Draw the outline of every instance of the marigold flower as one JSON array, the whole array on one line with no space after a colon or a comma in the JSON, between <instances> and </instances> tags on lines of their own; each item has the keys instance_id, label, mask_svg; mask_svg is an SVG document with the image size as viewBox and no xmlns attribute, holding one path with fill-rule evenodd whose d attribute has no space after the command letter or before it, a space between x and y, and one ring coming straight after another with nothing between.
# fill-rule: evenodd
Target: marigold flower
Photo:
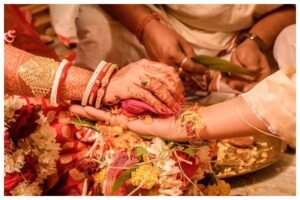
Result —
<instances>
[{"instance_id":1,"label":"marigold flower","mask_svg":"<svg viewBox=\"0 0 300 200\"><path fill-rule=\"evenodd\" d=\"M146 179L145 183L143 184L141 188L150 190L158 181L159 169L155 167L155 168L150 164L143 164L145 165L140 165L137 169L137 170L131 173L131 184L134 186L138 186ZM151 172L151 174L148 173Z\"/></svg>"},{"instance_id":2,"label":"marigold flower","mask_svg":"<svg viewBox=\"0 0 300 200\"><path fill-rule=\"evenodd\" d=\"M95 174L93 178L94 178L95 183L97 183L101 185L102 185L105 179L106 174L107 170L106 166L105 168L101 169L100 171Z\"/></svg>"}]
</instances>

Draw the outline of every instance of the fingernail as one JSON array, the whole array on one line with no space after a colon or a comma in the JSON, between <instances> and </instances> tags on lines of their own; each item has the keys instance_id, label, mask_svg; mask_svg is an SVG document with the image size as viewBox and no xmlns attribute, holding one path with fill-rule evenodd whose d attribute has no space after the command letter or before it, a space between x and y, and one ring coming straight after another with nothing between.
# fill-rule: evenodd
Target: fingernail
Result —
<instances>
[{"instance_id":1,"label":"fingernail","mask_svg":"<svg viewBox=\"0 0 300 200\"><path fill-rule=\"evenodd\" d=\"M179 104L176 104L175 107L175 111L179 111L181 107Z\"/></svg>"},{"instance_id":2,"label":"fingernail","mask_svg":"<svg viewBox=\"0 0 300 200\"><path fill-rule=\"evenodd\" d=\"M183 96L180 97L180 102L183 103L185 102L185 97Z\"/></svg>"},{"instance_id":3,"label":"fingernail","mask_svg":"<svg viewBox=\"0 0 300 200\"><path fill-rule=\"evenodd\" d=\"M168 109L164 108L159 109L162 111L160 112L167 112L167 110Z\"/></svg>"}]
</instances>

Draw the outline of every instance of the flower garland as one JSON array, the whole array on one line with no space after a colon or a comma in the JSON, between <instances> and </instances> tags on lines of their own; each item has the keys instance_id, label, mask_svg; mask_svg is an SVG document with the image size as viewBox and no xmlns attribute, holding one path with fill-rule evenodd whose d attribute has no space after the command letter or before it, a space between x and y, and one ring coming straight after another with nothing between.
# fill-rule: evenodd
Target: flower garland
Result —
<instances>
[{"instance_id":1,"label":"flower garland","mask_svg":"<svg viewBox=\"0 0 300 200\"><path fill-rule=\"evenodd\" d=\"M11 138L11 147L4 146L10 150L5 151L4 169L5 173L5 192L14 195L42 195L42 185L47 178L57 172L56 166L56 162L59 158L60 146L56 141L55 136L55 130L49 124L46 117L42 114L41 110L37 112L39 117L36 121L28 123L36 123L37 126L33 133L26 137L20 137L15 141L13 143ZM17 96L10 96L5 101L5 128L9 135L10 123L15 121L17 111L24 106L29 106L25 99ZM26 176L23 174L29 170L31 176ZM21 177L19 181L12 181L12 179L18 180L16 177ZM10 175L14 178L9 179Z\"/></svg>"}]
</instances>

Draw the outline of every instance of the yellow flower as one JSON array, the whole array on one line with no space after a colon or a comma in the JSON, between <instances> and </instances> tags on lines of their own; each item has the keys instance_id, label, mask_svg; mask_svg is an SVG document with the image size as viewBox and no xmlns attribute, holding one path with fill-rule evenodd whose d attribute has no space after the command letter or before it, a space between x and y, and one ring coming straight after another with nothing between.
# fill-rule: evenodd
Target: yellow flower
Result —
<instances>
[{"instance_id":1,"label":"yellow flower","mask_svg":"<svg viewBox=\"0 0 300 200\"><path fill-rule=\"evenodd\" d=\"M208 185L206 189L204 190L204 194L208 196L228 196L230 193L230 185L224 181L223 180L219 180L218 184L216 185L217 184L212 185Z\"/></svg>"},{"instance_id":2,"label":"yellow flower","mask_svg":"<svg viewBox=\"0 0 300 200\"><path fill-rule=\"evenodd\" d=\"M158 176L159 172L158 168L152 168L154 167L150 164L143 164L138 167L137 170L131 173L131 184L134 186L138 186L146 179L145 183L143 184L141 188L146 189L151 189L158 181Z\"/></svg>"},{"instance_id":3,"label":"yellow flower","mask_svg":"<svg viewBox=\"0 0 300 200\"><path fill-rule=\"evenodd\" d=\"M94 177L93 177L95 182L101 185L102 185L105 179L107 169L106 167L102 169L100 171L94 175Z\"/></svg>"}]
</instances>

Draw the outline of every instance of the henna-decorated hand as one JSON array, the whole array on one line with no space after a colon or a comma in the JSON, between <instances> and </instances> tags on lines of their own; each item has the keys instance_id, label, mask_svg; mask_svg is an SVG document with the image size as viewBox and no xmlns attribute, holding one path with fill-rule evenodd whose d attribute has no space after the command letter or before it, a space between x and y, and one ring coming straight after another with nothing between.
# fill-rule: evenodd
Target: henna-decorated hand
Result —
<instances>
[{"instance_id":1,"label":"henna-decorated hand","mask_svg":"<svg viewBox=\"0 0 300 200\"><path fill-rule=\"evenodd\" d=\"M154 136L164 138L168 140L175 141L188 141L188 137L185 130L184 126L181 126L180 117L174 115L170 117L166 118L153 118L153 122L147 125L143 119L128 119L124 114L117 115L113 115L109 112L102 110L100 110L90 106L83 107L79 105L71 105L69 109L72 112L84 117L97 121L102 121L114 126L114 125L118 125L122 127L133 131L142 135Z\"/></svg>"},{"instance_id":2,"label":"henna-decorated hand","mask_svg":"<svg viewBox=\"0 0 300 200\"><path fill-rule=\"evenodd\" d=\"M120 100L129 99L137 99L142 101L153 107L158 113L166 113L174 111L178 111L180 107L184 100L184 96L183 95L184 89L180 79L174 68L160 63L154 62L144 59L130 64L121 69L113 76L108 85L103 99L103 103L109 105L118 103ZM146 84L143 84L143 81L146 81Z\"/></svg>"}]
</instances>

